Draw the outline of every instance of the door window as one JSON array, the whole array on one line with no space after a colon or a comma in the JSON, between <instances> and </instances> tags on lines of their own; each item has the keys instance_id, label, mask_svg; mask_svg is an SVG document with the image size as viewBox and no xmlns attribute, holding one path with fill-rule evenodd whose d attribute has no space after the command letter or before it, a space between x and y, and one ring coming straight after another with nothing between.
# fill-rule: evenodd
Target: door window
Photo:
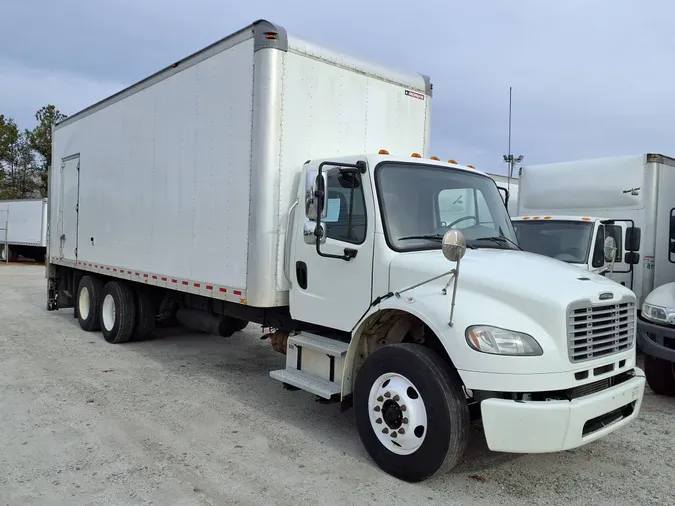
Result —
<instances>
[{"instance_id":1,"label":"door window","mask_svg":"<svg viewBox=\"0 0 675 506\"><path fill-rule=\"evenodd\" d=\"M327 186L326 190L327 204L327 216L322 221L326 231L326 237L332 239L353 244L360 244L365 241L367 220L365 206L365 200L360 175L351 170L347 171L341 170L339 166L327 170Z\"/></svg>"}]
</instances>

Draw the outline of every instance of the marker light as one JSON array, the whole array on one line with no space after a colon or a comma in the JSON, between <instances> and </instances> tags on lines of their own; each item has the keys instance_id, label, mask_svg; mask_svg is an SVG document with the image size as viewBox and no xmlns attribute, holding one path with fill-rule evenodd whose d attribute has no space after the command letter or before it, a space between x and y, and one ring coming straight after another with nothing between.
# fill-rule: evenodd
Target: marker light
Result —
<instances>
[{"instance_id":1,"label":"marker light","mask_svg":"<svg viewBox=\"0 0 675 506\"><path fill-rule=\"evenodd\" d=\"M421 158L421 155L419 153L415 153L415 152L411 154L411 157L416 158Z\"/></svg>"},{"instance_id":2,"label":"marker light","mask_svg":"<svg viewBox=\"0 0 675 506\"><path fill-rule=\"evenodd\" d=\"M453 159L451 159L447 161L449 162L447 163L453 164L457 164L457 161Z\"/></svg>"},{"instance_id":3,"label":"marker light","mask_svg":"<svg viewBox=\"0 0 675 506\"><path fill-rule=\"evenodd\" d=\"M431 155L430 160L440 161L440 158L436 156L432 156Z\"/></svg>"},{"instance_id":4,"label":"marker light","mask_svg":"<svg viewBox=\"0 0 675 506\"><path fill-rule=\"evenodd\" d=\"M384 149L380 149L378 153L380 155L389 155L389 152L388 151Z\"/></svg>"}]
</instances>

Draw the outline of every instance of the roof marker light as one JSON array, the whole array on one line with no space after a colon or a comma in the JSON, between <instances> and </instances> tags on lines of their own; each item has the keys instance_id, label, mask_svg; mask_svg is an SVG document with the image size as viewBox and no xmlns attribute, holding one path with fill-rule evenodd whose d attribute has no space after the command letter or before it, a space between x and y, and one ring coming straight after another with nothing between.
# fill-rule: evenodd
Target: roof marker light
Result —
<instances>
[{"instance_id":1,"label":"roof marker light","mask_svg":"<svg viewBox=\"0 0 675 506\"><path fill-rule=\"evenodd\" d=\"M432 156L431 155L430 160L440 161L440 158L436 156Z\"/></svg>"},{"instance_id":2,"label":"roof marker light","mask_svg":"<svg viewBox=\"0 0 675 506\"><path fill-rule=\"evenodd\" d=\"M448 163L453 164L457 164L457 161L453 159L449 159L448 162Z\"/></svg>"},{"instance_id":3,"label":"roof marker light","mask_svg":"<svg viewBox=\"0 0 675 506\"><path fill-rule=\"evenodd\" d=\"M411 155L411 157L416 158L421 158L421 155L418 153L413 152Z\"/></svg>"},{"instance_id":4,"label":"roof marker light","mask_svg":"<svg viewBox=\"0 0 675 506\"><path fill-rule=\"evenodd\" d=\"M388 151L384 149L380 149L378 153L380 155L389 155L389 152Z\"/></svg>"}]
</instances>

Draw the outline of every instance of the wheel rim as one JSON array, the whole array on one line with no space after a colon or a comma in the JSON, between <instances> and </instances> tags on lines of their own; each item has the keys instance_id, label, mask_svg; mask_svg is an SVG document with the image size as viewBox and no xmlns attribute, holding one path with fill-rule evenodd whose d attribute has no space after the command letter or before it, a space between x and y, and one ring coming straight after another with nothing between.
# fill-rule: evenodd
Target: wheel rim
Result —
<instances>
[{"instance_id":1,"label":"wheel rim","mask_svg":"<svg viewBox=\"0 0 675 506\"><path fill-rule=\"evenodd\" d=\"M393 453L400 455L409 455L418 450L425 440L427 429L427 414L425 404L419 391L411 381L402 375L394 373L388 373L379 377L372 385L369 396L368 407L372 429L383 446Z\"/></svg>"},{"instance_id":2,"label":"wheel rim","mask_svg":"<svg viewBox=\"0 0 675 506\"><path fill-rule=\"evenodd\" d=\"M89 292L87 287L82 287L79 294L78 303L78 309L81 319L85 320L88 318L90 311L90 301Z\"/></svg>"},{"instance_id":3,"label":"wheel rim","mask_svg":"<svg viewBox=\"0 0 675 506\"><path fill-rule=\"evenodd\" d=\"M107 294L104 299L102 309L102 322L106 330L112 331L115 321L116 308L115 307L115 302L111 294Z\"/></svg>"}]
</instances>

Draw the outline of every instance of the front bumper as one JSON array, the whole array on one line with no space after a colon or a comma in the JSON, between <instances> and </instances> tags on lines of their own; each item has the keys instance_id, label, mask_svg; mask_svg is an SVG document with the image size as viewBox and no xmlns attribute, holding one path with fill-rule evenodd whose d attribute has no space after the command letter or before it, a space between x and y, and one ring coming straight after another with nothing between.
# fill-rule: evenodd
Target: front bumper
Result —
<instances>
[{"instance_id":1,"label":"front bumper","mask_svg":"<svg viewBox=\"0 0 675 506\"><path fill-rule=\"evenodd\" d=\"M638 316L637 331L637 336L638 346L643 353L675 363L675 328L665 326L649 322ZM653 334L655 338L651 338L646 334Z\"/></svg>"},{"instance_id":2,"label":"front bumper","mask_svg":"<svg viewBox=\"0 0 675 506\"><path fill-rule=\"evenodd\" d=\"M493 451L516 453L543 453L561 451L578 447L600 438L628 424L638 415L643 397L645 382L644 372L635 367L635 377L617 385L593 394L572 400L530 401L518 401L492 398L481 402L481 408L484 430L489 449Z\"/></svg>"}]
</instances>

